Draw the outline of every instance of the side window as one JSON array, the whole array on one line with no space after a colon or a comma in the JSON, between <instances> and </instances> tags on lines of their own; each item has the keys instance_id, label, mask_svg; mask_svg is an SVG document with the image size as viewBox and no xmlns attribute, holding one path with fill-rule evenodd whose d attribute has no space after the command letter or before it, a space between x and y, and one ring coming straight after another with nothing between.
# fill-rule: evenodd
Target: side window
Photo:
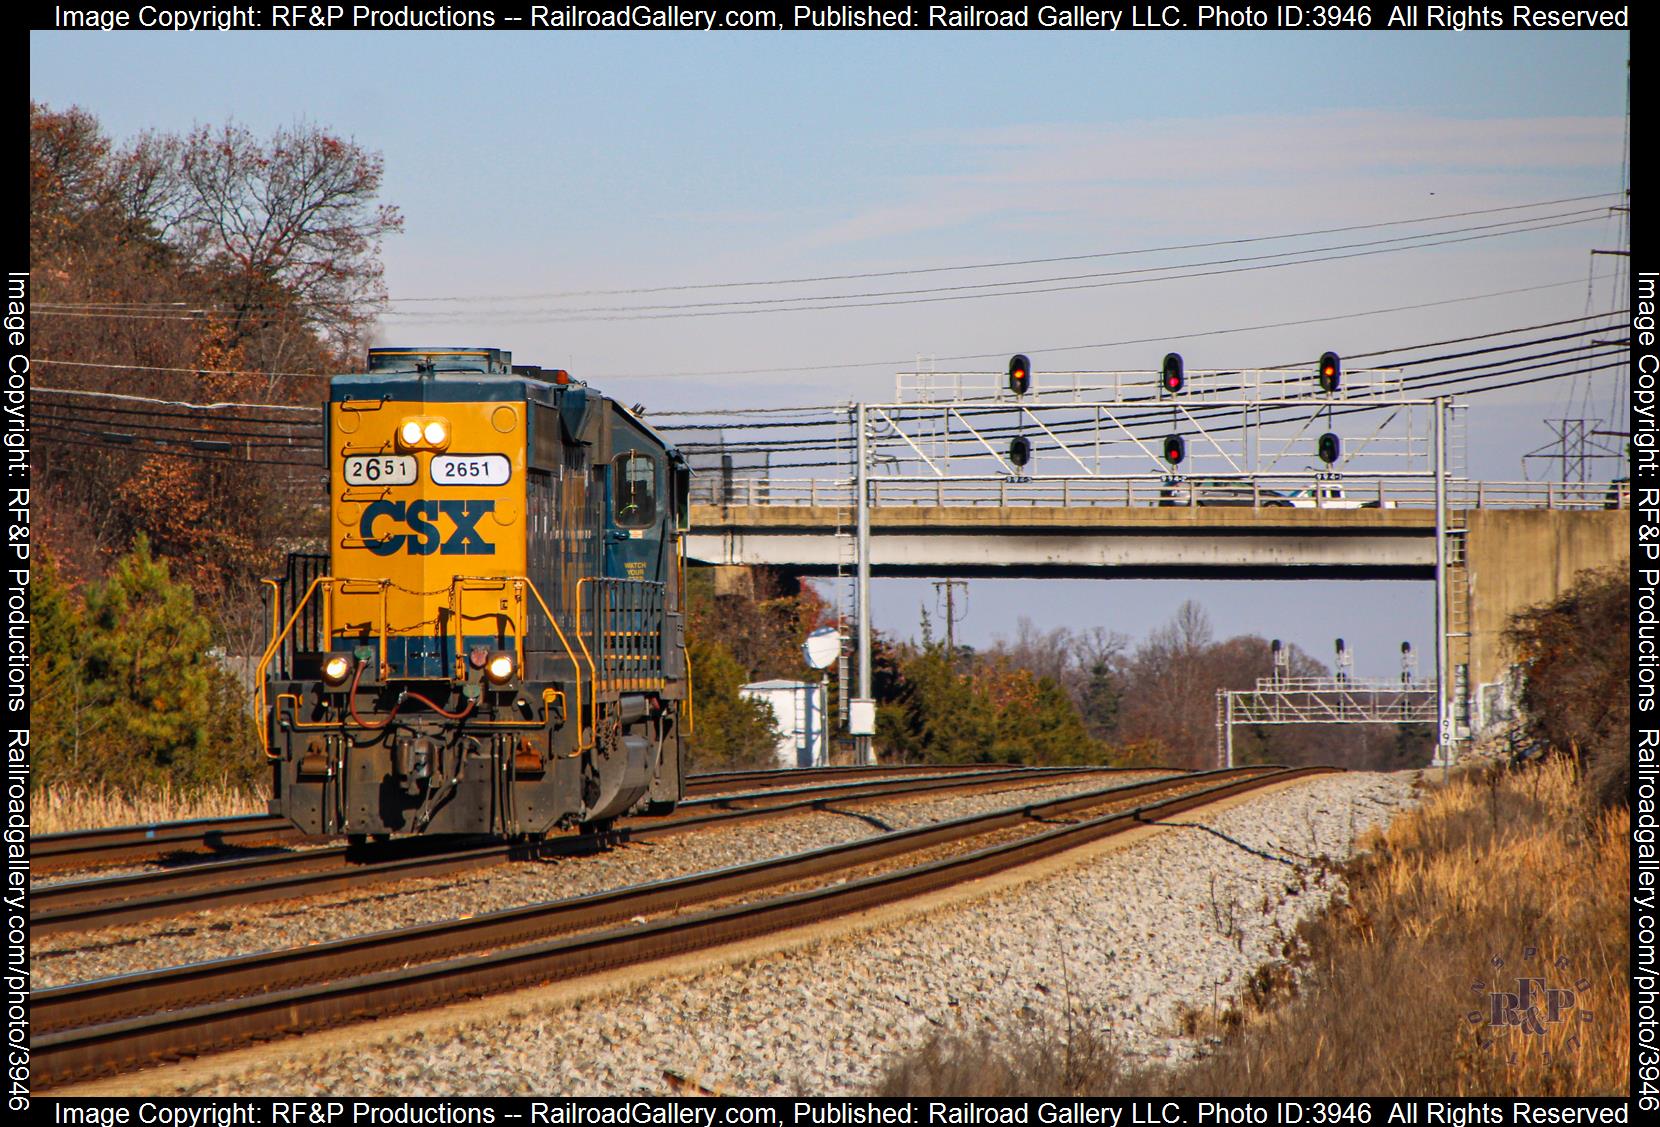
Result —
<instances>
[{"instance_id":1,"label":"side window","mask_svg":"<svg viewBox=\"0 0 1660 1127\"><path fill-rule=\"evenodd\" d=\"M614 520L619 527L640 528L653 524L657 518L657 467L655 459L641 452L631 451L617 456L613 462L613 490Z\"/></svg>"}]
</instances>

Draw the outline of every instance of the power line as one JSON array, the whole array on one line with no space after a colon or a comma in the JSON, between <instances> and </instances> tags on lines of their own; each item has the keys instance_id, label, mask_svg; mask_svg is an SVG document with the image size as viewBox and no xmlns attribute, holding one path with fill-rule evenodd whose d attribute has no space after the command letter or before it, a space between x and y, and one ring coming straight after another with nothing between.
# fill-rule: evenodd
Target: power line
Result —
<instances>
[{"instance_id":1,"label":"power line","mask_svg":"<svg viewBox=\"0 0 1660 1127\"><path fill-rule=\"evenodd\" d=\"M557 291L512 295L443 295L388 298L390 302L421 303L466 303L560 299L570 297L627 295L848 281L1049 264L1280 241L1477 216L1499 214L1618 197L1620 193L1596 193L1500 207L1473 209L1418 217L1209 241L1038 258L863 272L766 279ZM164 310L187 304L182 302L82 303L50 303L55 308L131 308ZM342 304L338 299L314 302L333 306Z\"/></svg>"},{"instance_id":2,"label":"power line","mask_svg":"<svg viewBox=\"0 0 1660 1127\"><path fill-rule=\"evenodd\" d=\"M630 312L653 307L613 307L617 312L594 315L561 309L521 310L490 318L501 323L529 319L560 322L657 320L875 308L1081 291L1239 274L1426 249L1584 224L1598 217L1586 217L1504 231L1419 242L1412 245L1385 247L1300 258L1282 262L1257 262L1251 265L1173 273L1158 277L1124 278L1027 289L1000 289L995 292L951 292L931 297L906 297L889 300L854 300L882 296L877 292L842 295L823 305L784 305L779 303L816 300L820 298L758 299L754 301L698 304L729 306L767 306L763 308L725 308L699 309L697 305L678 307L684 311L652 313ZM476 320L475 314L448 313L437 316L454 320ZM1164 267L1148 269L1184 270L1188 267ZM426 314L423 319L434 320L434 315ZM1136 270L1127 273L1145 273L1149 270ZM919 293L941 293L938 289ZM1004 285L1020 285L1025 283L1000 283Z\"/></svg>"},{"instance_id":3,"label":"power line","mask_svg":"<svg viewBox=\"0 0 1660 1127\"><path fill-rule=\"evenodd\" d=\"M35 385L31 385L30 394L41 393L108 398L205 411L235 409L255 409L297 411L316 411L316 406L262 403L225 402L200 403L154 398L125 393ZM314 375L314 373L255 373L250 371L187 369L43 359L35 359L34 364L46 363L72 366L143 371L182 372L193 374L258 374L281 375Z\"/></svg>"},{"instance_id":4,"label":"power line","mask_svg":"<svg viewBox=\"0 0 1660 1127\"><path fill-rule=\"evenodd\" d=\"M1158 344L1281 328L1296 327L1411 311L1534 292L1580 284L1578 277L1561 281L1425 302L1331 315L1209 330L1164 333L1159 335L1088 344L1030 347L1028 353L1043 354L1083 351L1143 344ZM741 375L775 375L875 367L902 367L916 362L914 357L897 360L880 360L742 369L699 370L667 373L616 373L603 378L609 379L647 379L713 377ZM1004 350L993 353L960 354L932 357L933 362L951 362L1002 358L1009 354Z\"/></svg>"}]
</instances>

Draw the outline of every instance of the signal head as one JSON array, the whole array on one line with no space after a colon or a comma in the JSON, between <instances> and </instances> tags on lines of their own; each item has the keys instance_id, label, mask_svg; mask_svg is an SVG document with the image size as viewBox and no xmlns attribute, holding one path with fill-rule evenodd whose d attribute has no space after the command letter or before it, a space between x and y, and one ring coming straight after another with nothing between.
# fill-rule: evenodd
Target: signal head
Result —
<instances>
[{"instance_id":1,"label":"signal head","mask_svg":"<svg viewBox=\"0 0 1660 1127\"><path fill-rule=\"evenodd\" d=\"M1327 394L1334 394L1339 389L1341 380L1341 361L1339 355L1332 351L1327 351L1320 356L1317 378L1320 389Z\"/></svg>"},{"instance_id":2,"label":"signal head","mask_svg":"<svg viewBox=\"0 0 1660 1127\"><path fill-rule=\"evenodd\" d=\"M1009 453L1009 461L1018 468L1023 467L1030 461L1032 451L1030 440L1023 436L1017 436L1010 442Z\"/></svg>"},{"instance_id":3,"label":"signal head","mask_svg":"<svg viewBox=\"0 0 1660 1127\"><path fill-rule=\"evenodd\" d=\"M1165 461L1172 467L1180 465L1185 460L1185 441L1181 435L1169 435L1163 441L1162 453Z\"/></svg>"},{"instance_id":4,"label":"signal head","mask_svg":"<svg viewBox=\"0 0 1660 1127\"><path fill-rule=\"evenodd\" d=\"M1338 461L1341 455L1341 444L1338 436L1331 432L1326 432L1319 437L1317 445L1318 456L1322 462L1329 465Z\"/></svg>"},{"instance_id":5,"label":"signal head","mask_svg":"<svg viewBox=\"0 0 1660 1127\"><path fill-rule=\"evenodd\" d=\"M1171 352L1163 358L1161 374L1161 385L1164 392L1172 394L1181 392L1185 385L1185 367L1183 359L1179 353Z\"/></svg>"},{"instance_id":6,"label":"signal head","mask_svg":"<svg viewBox=\"0 0 1660 1127\"><path fill-rule=\"evenodd\" d=\"M1027 356L1023 354L1016 354L1010 358L1008 365L1008 386L1015 395L1025 395L1030 388L1031 380L1031 369L1030 362Z\"/></svg>"}]
</instances>

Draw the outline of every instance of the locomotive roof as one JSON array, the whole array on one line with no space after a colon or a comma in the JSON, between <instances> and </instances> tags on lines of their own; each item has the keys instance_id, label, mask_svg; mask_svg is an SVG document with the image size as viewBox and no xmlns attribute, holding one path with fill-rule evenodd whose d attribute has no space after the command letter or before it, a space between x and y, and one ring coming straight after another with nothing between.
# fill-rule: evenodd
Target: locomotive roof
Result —
<instances>
[{"instance_id":1,"label":"locomotive roof","mask_svg":"<svg viewBox=\"0 0 1660 1127\"><path fill-rule=\"evenodd\" d=\"M584 384L559 384L519 374L498 375L475 372L452 372L437 378L404 371L336 375L330 379L330 402L371 399L430 403L495 402L537 402L553 408L578 407L586 399L614 407L617 413L663 448L672 460L684 463L683 455L650 425L619 402Z\"/></svg>"}]
</instances>

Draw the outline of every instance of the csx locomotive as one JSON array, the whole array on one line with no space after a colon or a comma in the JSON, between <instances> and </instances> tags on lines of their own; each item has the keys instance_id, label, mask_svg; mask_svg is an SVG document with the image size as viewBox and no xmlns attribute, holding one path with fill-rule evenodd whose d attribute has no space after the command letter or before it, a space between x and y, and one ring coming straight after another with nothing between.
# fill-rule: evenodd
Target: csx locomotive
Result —
<instances>
[{"instance_id":1,"label":"csx locomotive","mask_svg":"<svg viewBox=\"0 0 1660 1127\"><path fill-rule=\"evenodd\" d=\"M290 555L283 578L270 580L271 632L256 681L273 784L272 808L307 833L362 839L397 834L483 833L531 839L564 826L603 827L628 810L669 810L681 794L681 741L691 720L683 625L681 534L685 528L690 471L682 457L633 413L560 371L512 365L510 352L488 348L378 348L370 351L367 372L332 378L326 420L330 520L327 555Z\"/></svg>"}]
</instances>

